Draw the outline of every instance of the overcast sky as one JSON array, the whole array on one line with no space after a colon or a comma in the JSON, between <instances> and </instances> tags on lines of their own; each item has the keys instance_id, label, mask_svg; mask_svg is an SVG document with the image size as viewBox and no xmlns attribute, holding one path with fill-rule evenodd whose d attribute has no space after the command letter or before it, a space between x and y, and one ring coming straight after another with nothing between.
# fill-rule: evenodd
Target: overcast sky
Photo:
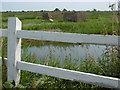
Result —
<instances>
[{"instance_id":1,"label":"overcast sky","mask_svg":"<svg viewBox=\"0 0 120 90\"><path fill-rule=\"evenodd\" d=\"M117 0L0 0L3 2L115 2L119 0Z\"/></svg>"},{"instance_id":2,"label":"overcast sky","mask_svg":"<svg viewBox=\"0 0 120 90\"><path fill-rule=\"evenodd\" d=\"M23 11L21 10L28 11L37 11L44 10L51 11L55 9L56 8L60 8L58 9L63 10L65 7L68 11L69 10L83 11L96 9L102 11L108 11L110 10L109 5L115 3L119 2L117 1L119 0L2 0L2 2L0 6L0 11ZM116 5L116 10L117 8L117 3Z\"/></svg>"}]
</instances>

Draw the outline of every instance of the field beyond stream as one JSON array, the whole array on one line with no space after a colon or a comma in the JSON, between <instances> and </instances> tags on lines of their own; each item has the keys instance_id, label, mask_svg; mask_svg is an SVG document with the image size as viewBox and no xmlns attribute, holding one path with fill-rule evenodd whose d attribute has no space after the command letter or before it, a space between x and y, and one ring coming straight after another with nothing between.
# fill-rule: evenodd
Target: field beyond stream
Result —
<instances>
[{"instance_id":1,"label":"field beyond stream","mask_svg":"<svg viewBox=\"0 0 120 90\"><path fill-rule=\"evenodd\" d=\"M99 75L108 76L113 77L120 78L120 57L119 53L120 47L118 46L93 45L89 44L78 43L74 44L72 43L68 43L52 42L48 41L34 40L22 39L22 58L21 56L22 61L24 61L39 64L56 67L61 68L78 71L83 72L91 73ZM92 34L113 35L119 35L118 31L120 22L118 22L117 17L117 12L103 11L87 11L82 13L84 13L86 18L85 21L77 22L71 22L63 20L53 20L55 21L51 22L48 20L42 20L42 16L43 12L37 11L31 11L27 12L23 11L25 12L2 12L2 18L0 18L2 21L2 26L0 26L0 28L5 29L7 29L8 17L17 17L21 20L22 24L22 30L28 30L56 32L74 33L87 34ZM15 88L33 88L62 89L68 89L66 88L74 89L85 88L94 89L92 88L101 89L105 87L98 86L84 83L75 81L66 80L58 78L30 72L26 71L21 71L21 77L20 84ZM6 83L7 79L6 75L7 69L3 61L2 74L2 78L3 88L14 88L13 82L7 82ZM5 38L0 38L1 40L3 39L2 49L1 47L0 49L0 56L5 57L7 57L7 39Z\"/></svg>"}]
</instances>

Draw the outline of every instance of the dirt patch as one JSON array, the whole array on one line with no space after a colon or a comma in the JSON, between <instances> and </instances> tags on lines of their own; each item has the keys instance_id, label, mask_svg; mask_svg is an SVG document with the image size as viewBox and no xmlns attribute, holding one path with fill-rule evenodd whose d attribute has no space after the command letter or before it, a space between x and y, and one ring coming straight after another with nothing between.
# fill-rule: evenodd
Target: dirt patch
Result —
<instances>
[{"instance_id":1,"label":"dirt patch","mask_svg":"<svg viewBox=\"0 0 120 90\"><path fill-rule=\"evenodd\" d=\"M61 32L61 30L59 29L54 29L50 30L39 30L37 31L42 31L53 32Z\"/></svg>"},{"instance_id":2,"label":"dirt patch","mask_svg":"<svg viewBox=\"0 0 120 90\"><path fill-rule=\"evenodd\" d=\"M55 23L40 23L38 24L23 24L23 26L29 26L33 25L31 26L36 25L42 25L49 24L47 25L53 24L57 24Z\"/></svg>"}]
</instances>

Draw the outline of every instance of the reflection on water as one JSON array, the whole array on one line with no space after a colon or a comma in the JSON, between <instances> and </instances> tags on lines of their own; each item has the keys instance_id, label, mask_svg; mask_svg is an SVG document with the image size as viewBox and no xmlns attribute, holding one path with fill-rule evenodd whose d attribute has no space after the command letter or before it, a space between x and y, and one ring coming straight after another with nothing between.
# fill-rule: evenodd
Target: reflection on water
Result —
<instances>
[{"instance_id":1,"label":"reflection on water","mask_svg":"<svg viewBox=\"0 0 120 90\"><path fill-rule=\"evenodd\" d=\"M57 45L59 46L54 46L51 42L51 44L44 46L36 46L38 47L34 46L28 47L27 46L28 54L35 55L37 55L35 56L39 59L44 58L50 59L48 58L52 55L54 55L55 58L63 61L64 59L65 61L66 57L74 61L75 59L79 60L87 58L92 57L95 59L99 58L97 57L102 57L101 55L105 52L106 48L106 46L102 45L91 45L87 44L81 45L75 45L63 46Z\"/></svg>"}]
</instances>

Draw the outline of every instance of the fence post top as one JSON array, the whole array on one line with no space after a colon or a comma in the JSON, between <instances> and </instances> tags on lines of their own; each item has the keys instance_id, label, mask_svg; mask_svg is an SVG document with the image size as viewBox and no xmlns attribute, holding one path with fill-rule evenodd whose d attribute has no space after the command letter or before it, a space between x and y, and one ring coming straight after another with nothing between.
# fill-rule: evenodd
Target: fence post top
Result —
<instances>
[{"instance_id":1,"label":"fence post top","mask_svg":"<svg viewBox=\"0 0 120 90\"><path fill-rule=\"evenodd\" d=\"M8 17L8 19L20 19L17 17Z\"/></svg>"},{"instance_id":2,"label":"fence post top","mask_svg":"<svg viewBox=\"0 0 120 90\"><path fill-rule=\"evenodd\" d=\"M8 17L8 21L11 20L20 21L21 22L18 17Z\"/></svg>"},{"instance_id":3,"label":"fence post top","mask_svg":"<svg viewBox=\"0 0 120 90\"><path fill-rule=\"evenodd\" d=\"M21 22L18 17L8 17L8 29L13 30L11 29L21 30L22 23Z\"/></svg>"}]
</instances>

